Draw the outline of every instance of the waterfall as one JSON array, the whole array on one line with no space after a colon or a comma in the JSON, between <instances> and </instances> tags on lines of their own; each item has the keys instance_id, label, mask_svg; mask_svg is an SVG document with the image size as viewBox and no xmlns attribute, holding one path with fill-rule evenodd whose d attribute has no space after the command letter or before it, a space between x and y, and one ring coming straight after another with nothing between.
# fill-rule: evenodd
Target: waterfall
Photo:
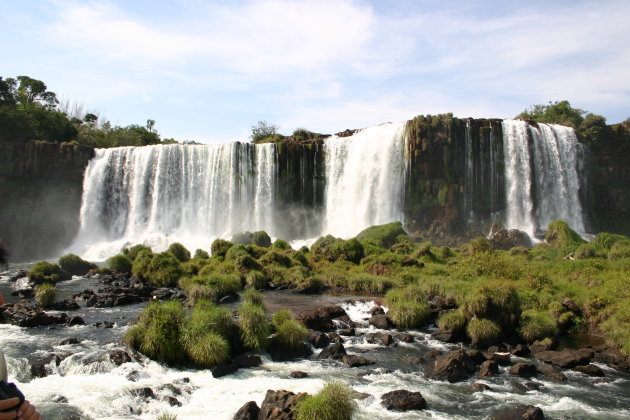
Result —
<instances>
[{"instance_id":1,"label":"waterfall","mask_svg":"<svg viewBox=\"0 0 630 420\"><path fill-rule=\"evenodd\" d=\"M274 235L274 197L276 186L276 146L272 144L257 145L236 143L219 145L168 145L99 149L86 170L80 219L81 229L72 249L95 261L116 254L123 245L145 242L158 248L165 248L169 242L179 241L192 249L198 248L208 249L214 237L230 238L234 233L250 230L266 230L270 235Z\"/></svg>"},{"instance_id":2,"label":"waterfall","mask_svg":"<svg viewBox=\"0 0 630 420\"><path fill-rule=\"evenodd\" d=\"M560 219L564 220L581 235L585 235L585 226L580 198L580 175L584 170L582 147L572 128L553 124L539 123L535 126L519 120L503 120L506 198L507 205L505 223L508 228L516 228L526 232L533 238L552 221Z\"/></svg>"},{"instance_id":3,"label":"waterfall","mask_svg":"<svg viewBox=\"0 0 630 420\"><path fill-rule=\"evenodd\" d=\"M403 199L405 166L403 133L405 122L389 123L361 130L349 137L332 136L325 141L326 182L324 228L323 233L345 238L354 236L369 226L403 220Z\"/></svg>"}]
</instances>

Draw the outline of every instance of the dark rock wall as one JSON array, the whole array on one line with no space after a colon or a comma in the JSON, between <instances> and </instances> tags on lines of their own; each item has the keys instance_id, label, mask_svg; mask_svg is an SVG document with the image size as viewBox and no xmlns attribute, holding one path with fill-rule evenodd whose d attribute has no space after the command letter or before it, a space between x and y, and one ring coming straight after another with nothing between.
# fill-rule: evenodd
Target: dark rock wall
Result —
<instances>
[{"instance_id":1,"label":"dark rock wall","mask_svg":"<svg viewBox=\"0 0 630 420\"><path fill-rule=\"evenodd\" d=\"M17 143L8 143L0 142L0 238L4 241L9 252L10 261L29 261L57 256L64 248L70 244L78 229L81 200L83 174L88 162L94 155L93 148L64 144L39 142Z\"/></svg>"}]
</instances>

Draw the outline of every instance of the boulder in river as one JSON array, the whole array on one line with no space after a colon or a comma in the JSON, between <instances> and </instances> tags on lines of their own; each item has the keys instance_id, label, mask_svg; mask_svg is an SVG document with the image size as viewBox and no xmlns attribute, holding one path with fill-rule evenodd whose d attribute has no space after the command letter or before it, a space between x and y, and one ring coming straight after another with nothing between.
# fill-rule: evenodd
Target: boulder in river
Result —
<instances>
[{"instance_id":1,"label":"boulder in river","mask_svg":"<svg viewBox=\"0 0 630 420\"><path fill-rule=\"evenodd\" d=\"M242 406L233 417L233 420L258 420L260 412L260 409L255 401L249 401Z\"/></svg>"},{"instance_id":2,"label":"boulder in river","mask_svg":"<svg viewBox=\"0 0 630 420\"><path fill-rule=\"evenodd\" d=\"M304 311L296 315L296 319L308 328L311 329L323 332L334 330L335 326L333 322L333 319L348 315L342 307L334 305L335 306L319 306L315 308Z\"/></svg>"},{"instance_id":3,"label":"boulder in river","mask_svg":"<svg viewBox=\"0 0 630 420\"><path fill-rule=\"evenodd\" d=\"M372 316L368 321L370 323L368 324L373 326L378 329L390 329L392 325L387 316L383 314L384 315L376 315Z\"/></svg>"},{"instance_id":4,"label":"boulder in river","mask_svg":"<svg viewBox=\"0 0 630 420\"><path fill-rule=\"evenodd\" d=\"M412 392L405 390L396 390L383 394L381 403L386 409L394 411L422 410L427 408L427 402L422 396L420 392Z\"/></svg>"},{"instance_id":5,"label":"boulder in river","mask_svg":"<svg viewBox=\"0 0 630 420\"><path fill-rule=\"evenodd\" d=\"M545 418L543 411L538 407L527 405L520 404L514 407L506 408L501 410L497 413L490 417L490 420L544 420Z\"/></svg>"},{"instance_id":6,"label":"boulder in river","mask_svg":"<svg viewBox=\"0 0 630 420\"><path fill-rule=\"evenodd\" d=\"M376 332L378 333L368 333L366 337L366 341L369 343L376 344L381 344L387 346L394 344L395 340L391 334L381 333Z\"/></svg>"},{"instance_id":7,"label":"boulder in river","mask_svg":"<svg viewBox=\"0 0 630 420\"><path fill-rule=\"evenodd\" d=\"M565 349L558 351L550 350L540 351L532 355L537 359L562 368L572 368L576 366L589 364L593 357L593 350L581 349L577 350L571 349Z\"/></svg>"},{"instance_id":8,"label":"boulder in river","mask_svg":"<svg viewBox=\"0 0 630 420\"><path fill-rule=\"evenodd\" d=\"M453 382L461 381L466 379L475 372L475 365L465 351L460 349L441 356L437 357L434 363L431 363L425 366L425 372L428 378L438 380Z\"/></svg>"},{"instance_id":9,"label":"boulder in river","mask_svg":"<svg viewBox=\"0 0 630 420\"><path fill-rule=\"evenodd\" d=\"M258 420L292 420L296 418L296 408L300 399L307 395L306 393L300 393L296 394L292 392L284 390L268 390L262 403L261 406Z\"/></svg>"},{"instance_id":10,"label":"boulder in river","mask_svg":"<svg viewBox=\"0 0 630 420\"><path fill-rule=\"evenodd\" d=\"M343 356L347 354L344 346L340 343L334 343L323 349L318 356L317 359L326 359L341 360Z\"/></svg>"}]
</instances>

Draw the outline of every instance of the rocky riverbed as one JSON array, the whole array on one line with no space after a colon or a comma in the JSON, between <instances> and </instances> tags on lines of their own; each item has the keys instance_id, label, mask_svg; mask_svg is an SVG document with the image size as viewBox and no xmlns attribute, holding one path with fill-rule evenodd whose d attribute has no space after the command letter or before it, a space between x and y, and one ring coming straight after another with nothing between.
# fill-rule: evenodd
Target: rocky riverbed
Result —
<instances>
[{"instance_id":1,"label":"rocky riverbed","mask_svg":"<svg viewBox=\"0 0 630 420\"><path fill-rule=\"evenodd\" d=\"M9 301L1 308L0 345L7 356L11 378L49 419L90 418L131 418L152 419L164 412L170 412L182 419L207 418L230 419L243 407L240 418L259 409L264 413L278 413L275 407L291 418L291 394L316 393L327 380L342 380L356 392L359 419L388 418L540 418L630 418L630 376L626 357L606 346L563 348L548 342L528 346L508 344L487 349L468 348L457 342L444 342L444 333L430 326L422 330L403 331L392 329L378 298L338 295L304 295L283 291L271 291L264 294L265 303L271 312L284 308L292 309L310 330L310 344L303 353L292 355L271 351L238 359L233 370L202 370L165 367L124 346L119 340L148 300L185 298L178 289L157 289L123 276L75 277L57 284L59 294L56 309L44 312L36 307L29 295L27 281L14 271L1 274L0 289ZM234 310L237 303L227 303Z\"/></svg>"}]
</instances>

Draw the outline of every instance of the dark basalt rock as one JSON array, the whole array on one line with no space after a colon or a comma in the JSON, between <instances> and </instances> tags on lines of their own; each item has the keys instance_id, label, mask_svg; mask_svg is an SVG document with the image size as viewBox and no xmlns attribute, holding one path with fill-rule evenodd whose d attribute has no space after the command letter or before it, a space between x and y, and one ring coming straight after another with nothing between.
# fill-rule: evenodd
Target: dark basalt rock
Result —
<instances>
[{"instance_id":1,"label":"dark basalt rock","mask_svg":"<svg viewBox=\"0 0 630 420\"><path fill-rule=\"evenodd\" d=\"M367 334L366 339L367 343L377 344L381 344L387 346L394 344L395 340L391 334L381 333L376 332L378 333L371 333Z\"/></svg>"},{"instance_id":2,"label":"dark basalt rock","mask_svg":"<svg viewBox=\"0 0 630 420\"><path fill-rule=\"evenodd\" d=\"M557 344L554 340L544 340L540 341L534 341L529 347L529 349L532 355L540 351L553 350L556 348Z\"/></svg>"},{"instance_id":3,"label":"dark basalt rock","mask_svg":"<svg viewBox=\"0 0 630 420\"><path fill-rule=\"evenodd\" d=\"M316 348L324 348L330 344L330 340L327 334L323 333L317 331L309 330L309 343L313 345Z\"/></svg>"},{"instance_id":4,"label":"dark basalt rock","mask_svg":"<svg viewBox=\"0 0 630 420\"><path fill-rule=\"evenodd\" d=\"M544 420L544 413L540 408L533 406L521 404L517 406L504 409L490 417L490 420Z\"/></svg>"},{"instance_id":5,"label":"dark basalt rock","mask_svg":"<svg viewBox=\"0 0 630 420\"><path fill-rule=\"evenodd\" d=\"M166 402L171 406L175 406L180 407L182 406L182 404L177 398L170 396L165 396L160 399Z\"/></svg>"},{"instance_id":6,"label":"dark basalt rock","mask_svg":"<svg viewBox=\"0 0 630 420\"><path fill-rule=\"evenodd\" d=\"M79 316L75 316L67 320L67 325L71 326L78 325L85 325L85 322L83 318Z\"/></svg>"},{"instance_id":7,"label":"dark basalt rock","mask_svg":"<svg viewBox=\"0 0 630 420\"><path fill-rule=\"evenodd\" d=\"M507 366L511 365L511 361L510 354L498 353L485 353L485 355L484 355L487 360L491 360L496 361L499 365L503 366Z\"/></svg>"},{"instance_id":8,"label":"dark basalt rock","mask_svg":"<svg viewBox=\"0 0 630 420\"><path fill-rule=\"evenodd\" d=\"M386 409L394 411L422 410L427 408L426 400L423 398L420 392L412 392L405 390L396 390L383 394L381 403Z\"/></svg>"},{"instance_id":9,"label":"dark basalt rock","mask_svg":"<svg viewBox=\"0 0 630 420\"><path fill-rule=\"evenodd\" d=\"M60 346L69 345L73 345L81 343L82 340L79 339L74 337L70 337L62 340L57 344Z\"/></svg>"},{"instance_id":10,"label":"dark basalt rock","mask_svg":"<svg viewBox=\"0 0 630 420\"><path fill-rule=\"evenodd\" d=\"M360 367L374 364L374 362L365 358L361 356L355 355L349 355L347 354L342 356L341 361L345 364L350 367Z\"/></svg>"},{"instance_id":11,"label":"dark basalt rock","mask_svg":"<svg viewBox=\"0 0 630 420\"><path fill-rule=\"evenodd\" d=\"M280 390L276 391L272 390L268 390L261 406L258 420L292 420L296 419L296 407L300 399L307 395L306 393L300 393L296 394L285 390Z\"/></svg>"},{"instance_id":12,"label":"dark basalt rock","mask_svg":"<svg viewBox=\"0 0 630 420\"><path fill-rule=\"evenodd\" d=\"M128 363L134 361L134 358L127 352L123 350L114 350L109 353L109 358L116 366L120 366L124 363Z\"/></svg>"},{"instance_id":13,"label":"dark basalt rock","mask_svg":"<svg viewBox=\"0 0 630 420\"><path fill-rule=\"evenodd\" d=\"M386 315L374 315L368 320L369 324L373 326L378 329L390 329L392 325Z\"/></svg>"},{"instance_id":14,"label":"dark basalt rock","mask_svg":"<svg viewBox=\"0 0 630 420\"><path fill-rule=\"evenodd\" d=\"M630 358L626 356L617 349L611 347L607 345L600 346L589 348L594 351L593 361L604 364L612 368L622 371L630 372ZM585 349L589 349L588 347Z\"/></svg>"},{"instance_id":15,"label":"dark basalt rock","mask_svg":"<svg viewBox=\"0 0 630 420\"><path fill-rule=\"evenodd\" d=\"M343 356L347 354L343 344L339 343L334 343L323 349L316 358L321 360L326 359L341 360Z\"/></svg>"},{"instance_id":16,"label":"dark basalt rock","mask_svg":"<svg viewBox=\"0 0 630 420\"><path fill-rule=\"evenodd\" d=\"M131 395L138 398L149 399L155 399L156 397L155 393L154 392L150 387L142 387L144 388L139 388L130 390Z\"/></svg>"},{"instance_id":17,"label":"dark basalt rock","mask_svg":"<svg viewBox=\"0 0 630 420\"><path fill-rule=\"evenodd\" d=\"M572 370L594 377L605 377L605 375L601 368L593 364L588 364L590 365L582 366L577 366L573 368L572 369Z\"/></svg>"},{"instance_id":18,"label":"dark basalt rock","mask_svg":"<svg viewBox=\"0 0 630 420\"><path fill-rule=\"evenodd\" d=\"M373 307L370 311L371 316L381 315L385 315L385 313L384 309L380 306Z\"/></svg>"},{"instance_id":19,"label":"dark basalt rock","mask_svg":"<svg viewBox=\"0 0 630 420\"><path fill-rule=\"evenodd\" d=\"M567 377L560 371L560 369L554 366L546 364L542 364L537 366L537 371L544 376L549 379L558 382L562 382L567 381Z\"/></svg>"},{"instance_id":20,"label":"dark basalt rock","mask_svg":"<svg viewBox=\"0 0 630 420\"><path fill-rule=\"evenodd\" d=\"M259 356L251 355L241 354L234 357L231 361L222 363L218 365L211 369L213 377L218 378L235 372L241 368L249 368L258 366L263 362Z\"/></svg>"},{"instance_id":21,"label":"dark basalt rock","mask_svg":"<svg viewBox=\"0 0 630 420\"><path fill-rule=\"evenodd\" d=\"M490 243L494 249L508 250L514 247L519 247L532 248L532 243L528 234L522 231L515 229L504 230L506 229L497 231L490 239Z\"/></svg>"},{"instance_id":22,"label":"dark basalt rock","mask_svg":"<svg viewBox=\"0 0 630 420\"><path fill-rule=\"evenodd\" d=\"M332 320L347 315L344 309L339 306L321 306L299 313L295 318L307 327L307 328L324 332L334 330L335 326Z\"/></svg>"},{"instance_id":23,"label":"dark basalt rock","mask_svg":"<svg viewBox=\"0 0 630 420\"><path fill-rule=\"evenodd\" d=\"M427 352L424 357L427 359L434 359L442 355L443 354L441 351L437 350L432 350L428 352Z\"/></svg>"},{"instance_id":24,"label":"dark basalt rock","mask_svg":"<svg viewBox=\"0 0 630 420\"><path fill-rule=\"evenodd\" d=\"M453 382L461 381L466 379L475 372L475 365L468 355L466 354L464 350L456 350L445 355L437 357L434 363L429 364L425 366L425 373L428 378L438 380Z\"/></svg>"},{"instance_id":25,"label":"dark basalt rock","mask_svg":"<svg viewBox=\"0 0 630 420\"><path fill-rule=\"evenodd\" d=\"M500 374L499 373L499 366L497 362L491 360L487 360L481 364L477 378L485 378Z\"/></svg>"},{"instance_id":26,"label":"dark basalt rock","mask_svg":"<svg viewBox=\"0 0 630 420\"><path fill-rule=\"evenodd\" d=\"M65 358L69 356L69 354L48 354L48 355L41 357L29 362L30 366L31 375L34 377L44 377L52 373L52 369L51 368L53 364L58 367Z\"/></svg>"},{"instance_id":27,"label":"dark basalt rock","mask_svg":"<svg viewBox=\"0 0 630 420\"><path fill-rule=\"evenodd\" d=\"M491 390L493 389L489 386L483 383L475 382L477 383L473 383L472 386L473 391L482 391Z\"/></svg>"},{"instance_id":28,"label":"dark basalt rock","mask_svg":"<svg viewBox=\"0 0 630 420\"><path fill-rule=\"evenodd\" d=\"M0 322L29 328L41 326L46 326L56 324L66 324L69 320L68 315L64 313L51 315L39 309L34 309L28 305L18 304L13 305L9 304L0 306Z\"/></svg>"},{"instance_id":29,"label":"dark basalt rock","mask_svg":"<svg viewBox=\"0 0 630 420\"><path fill-rule=\"evenodd\" d=\"M522 377L528 378L536 375L537 371L535 364L524 362L520 362L511 367L509 371L510 374Z\"/></svg>"},{"instance_id":30,"label":"dark basalt rock","mask_svg":"<svg viewBox=\"0 0 630 420\"><path fill-rule=\"evenodd\" d=\"M487 361L486 357L485 356L481 351L474 349L469 349L471 350L466 350L466 354L468 355L475 365L480 365Z\"/></svg>"},{"instance_id":31,"label":"dark basalt rock","mask_svg":"<svg viewBox=\"0 0 630 420\"><path fill-rule=\"evenodd\" d=\"M62 311L67 310L67 311L80 309L80 307L77 303L72 301L64 300L65 301L60 301L56 302L52 305L52 309Z\"/></svg>"},{"instance_id":32,"label":"dark basalt rock","mask_svg":"<svg viewBox=\"0 0 630 420\"><path fill-rule=\"evenodd\" d=\"M525 345L521 344L517 344L511 351L511 354L515 356L527 356L529 353L529 348Z\"/></svg>"},{"instance_id":33,"label":"dark basalt rock","mask_svg":"<svg viewBox=\"0 0 630 420\"><path fill-rule=\"evenodd\" d=\"M293 371L295 372L291 372L289 376L292 378L297 379L301 379L309 376L308 373L301 371Z\"/></svg>"},{"instance_id":34,"label":"dark basalt rock","mask_svg":"<svg viewBox=\"0 0 630 420\"><path fill-rule=\"evenodd\" d=\"M346 328L348 329L344 329L338 330L338 334L342 336L355 336L356 332L354 328Z\"/></svg>"},{"instance_id":35,"label":"dark basalt rock","mask_svg":"<svg viewBox=\"0 0 630 420\"><path fill-rule=\"evenodd\" d=\"M255 401L249 401L242 406L233 417L233 420L258 420L260 412L260 409Z\"/></svg>"},{"instance_id":36,"label":"dark basalt rock","mask_svg":"<svg viewBox=\"0 0 630 420\"><path fill-rule=\"evenodd\" d=\"M572 368L581 365L588 365L592 359L594 353L592 350L584 349L575 350L569 349L565 349L560 351L547 350L534 353L533 356L537 359L562 368Z\"/></svg>"},{"instance_id":37,"label":"dark basalt rock","mask_svg":"<svg viewBox=\"0 0 630 420\"><path fill-rule=\"evenodd\" d=\"M311 348L306 344L302 343L295 348L290 348L283 345L275 339L273 339L270 344L268 351L273 361L288 361L302 358L306 358L310 356L313 352Z\"/></svg>"},{"instance_id":38,"label":"dark basalt rock","mask_svg":"<svg viewBox=\"0 0 630 420\"><path fill-rule=\"evenodd\" d=\"M406 343L411 343L415 342L415 339L413 335L409 334L403 334L399 336L398 337L399 341Z\"/></svg>"},{"instance_id":39,"label":"dark basalt rock","mask_svg":"<svg viewBox=\"0 0 630 420\"><path fill-rule=\"evenodd\" d=\"M97 328L113 328L115 324L113 322L107 321L100 321L102 322L97 322L92 324L92 326L94 326Z\"/></svg>"}]
</instances>

